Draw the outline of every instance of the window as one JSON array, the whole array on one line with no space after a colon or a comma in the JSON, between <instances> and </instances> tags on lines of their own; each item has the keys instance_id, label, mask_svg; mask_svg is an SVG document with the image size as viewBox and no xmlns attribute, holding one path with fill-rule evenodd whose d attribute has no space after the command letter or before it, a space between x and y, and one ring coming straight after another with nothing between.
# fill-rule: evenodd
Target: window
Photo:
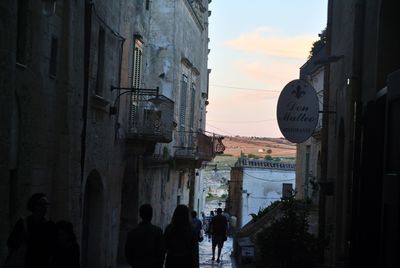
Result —
<instances>
[{"instance_id":1,"label":"window","mask_svg":"<svg viewBox=\"0 0 400 268\"><path fill-rule=\"evenodd\" d=\"M188 79L186 75L184 75L183 74L181 83L180 100L180 113L179 117L180 123L180 130L183 131L185 130L186 113L187 99L188 83Z\"/></svg>"},{"instance_id":2,"label":"window","mask_svg":"<svg viewBox=\"0 0 400 268\"><path fill-rule=\"evenodd\" d=\"M142 43L138 40L136 40L135 43L133 59L133 63L132 80L132 86L139 89L141 80L142 64L143 54L142 47Z\"/></svg>"},{"instance_id":3,"label":"window","mask_svg":"<svg viewBox=\"0 0 400 268\"><path fill-rule=\"evenodd\" d=\"M16 62L20 64L26 65L27 61L27 53L26 49L27 45L27 18L28 4L28 0L18 0L17 19L17 37L16 58Z\"/></svg>"},{"instance_id":4,"label":"window","mask_svg":"<svg viewBox=\"0 0 400 268\"><path fill-rule=\"evenodd\" d=\"M143 51L143 44L140 39L136 38L135 37L135 41L133 49L132 68L132 87L136 88L140 88L142 71ZM135 131L138 120L137 116L138 116L139 97L138 94L132 93L131 98L132 103L131 106L130 117L130 121Z\"/></svg>"},{"instance_id":5,"label":"window","mask_svg":"<svg viewBox=\"0 0 400 268\"><path fill-rule=\"evenodd\" d=\"M282 197L285 198L289 198L293 196L293 185L290 183L283 183L282 186Z\"/></svg>"},{"instance_id":6,"label":"window","mask_svg":"<svg viewBox=\"0 0 400 268\"><path fill-rule=\"evenodd\" d=\"M179 118L179 122L180 138L180 143L182 147L185 143L185 135L184 130L185 132L186 114L187 99L188 83L188 79L186 75L182 75L181 86L180 95L180 99Z\"/></svg>"},{"instance_id":7,"label":"window","mask_svg":"<svg viewBox=\"0 0 400 268\"><path fill-rule=\"evenodd\" d=\"M311 147L312 146L308 145L306 147L305 159L305 163L304 186L304 197L309 197L309 188L310 164L310 159Z\"/></svg>"},{"instance_id":8,"label":"window","mask_svg":"<svg viewBox=\"0 0 400 268\"><path fill-rule=\"evenodd\" d=\"M101 26L99 30L98 38L97 63L97 67L96 88L96 95L97 95L101 96L103 92L104 72L104 63L105 43L105 32L104 30Z\"/></svg>"},{"instance_id":9,"label":"window","mask_svg":"<svg viewBox=\"0 0 400 268\"><path fill-rule=\"evenodd\" d=\"M49 74L52 78L56 77L57 69L57 63L58 45L58 40L56 37L52 37L51 44L50 58L49 67Z\"/></svg>"},{"instance_id":10,"label":"window","mask_svg":"<svg viewBox=\"0 0 400 268\"><path fill-rule=\"evenodd\" d=\"M179 174L178 189L182 188L182 186L184 178L184 174L182 173Z\"/></svg>"},{"instance_id":11,"label":"window","mask_svg":"<svg viewBox=\"0 0 400 268\"><path fill-rule=\"evenodd\" d=\"M191 104L191 109L189 125L190 129L193 130L194 126L195 107L196 91L196 87L195 83L192 83L191 90L191 101L190 106Z\"/></svg>"},{"instance_id":12,"label":"window","mask_svg":"<svg viewBox=\"0 0 400 268\"><path fill-rule=\"evenodd\" d=\"M189 178L186 183L186 188L189 189L190 189L191 183L191 179Z\"/></svg>"}]
</instances>

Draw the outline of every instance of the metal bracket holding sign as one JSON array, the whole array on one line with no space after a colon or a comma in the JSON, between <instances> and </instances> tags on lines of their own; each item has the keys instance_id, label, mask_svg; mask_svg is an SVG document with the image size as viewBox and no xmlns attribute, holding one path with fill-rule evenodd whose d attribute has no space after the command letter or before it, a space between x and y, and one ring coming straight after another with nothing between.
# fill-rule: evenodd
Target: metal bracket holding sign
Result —
<instances>
[{"instance_id":1,"label":"metal bracket holding sign","mask_svg":"<svg viewBox=\"0 0 400 268\"><path fill-rule=\"evenodd\" d=\"M319 111L319 104L317 95L315 89L306 80L297 79L288 83L283 89L279 97L277 107L277 116L279 128L286 139L294 143L300 143L306 141L313 133L318 123Z\"/></svg>"}]
</instances>

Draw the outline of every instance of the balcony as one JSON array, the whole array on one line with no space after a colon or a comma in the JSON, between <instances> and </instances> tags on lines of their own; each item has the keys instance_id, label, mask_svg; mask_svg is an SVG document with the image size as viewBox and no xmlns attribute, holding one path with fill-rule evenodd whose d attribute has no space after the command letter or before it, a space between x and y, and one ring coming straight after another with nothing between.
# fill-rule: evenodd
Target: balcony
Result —
<instances>
[{"instance_id":1,"label":"balcony","mask_svg":"<svg viewBox=\"0 0 400 268\"><path fill-rule=\"evenodd\" d=\"M116 96L110 107L109 114L117 116L116 125L116 139L125 139L126 143L125 149L127 155L132 154L139 155L137 154L153 153L156 143L168 143L172 141L172 132L174 128L173 116L174 102L170 99L160 94L159 88L143 88L110 86L111 92L117 90ZM121 111L118 103L123 95L123 103ZM123 122L121 125L119 122Z\"/></svg>"},{"instance_id":2,"label":"balcony","mask_svg":"<svg viewBox=\"0 0 400 268\"><path fill-rule=\"evenodd\" d=\"M168 143L172 141L173 121L173 112L174 104L172 100L162 95L155 96L133 93L130 94L131 104L128 111L128 124L126 132L126 138L130 141L142 141L158 143Z\"/></svg>"},{"instance_id":3,"label":"balcony","mask_svg":"<svg viewBox=\"0 0 400 268\"><path fill-rule=\"evenodd\" d=\"M143 91L129 92L127 91L120 93L118 97L124 94L129 98L129 106L124 117L127 118L127 123L121 126L124 135L128 142L133 143L139 143L143 142L150 143L168 143L172 141L173 120L174 102L170 99L162 95L158 95L158 90L156 93ZM115 106L110 109L110 114L116 114L116 108Z\"/></svg>"},{"instance_id":4,"label":"balcony","mask_svg":"<svg viewBox=\"0 0 400 268\"><path fill-rule=\"evenodd\" d=\"M206 161L210 161L218 154L222 154L225 148L222 142L223 137L217 136L214 133L211 137L201 132L185 131L176 131L174 136L175 140L175 147L174 160L178 161L178 163L185 165L193 166L197 168L201 166L202 162Z\"/></svg>"},{"instance_id":5,"label":"balcony","mask_svg":"<svg viewBox=\"0 0 400 268\"><path fill-rule=\"evenodd\" d=\"M214 136L208 136L203 133L199 132L183 131L175 131L175 147L174 159L181 162L183 164L193 164L197 167L201 166L203 161L210 161L214 158L216 153L214 144L216 140Z\"/></svg>"}]
</instances>

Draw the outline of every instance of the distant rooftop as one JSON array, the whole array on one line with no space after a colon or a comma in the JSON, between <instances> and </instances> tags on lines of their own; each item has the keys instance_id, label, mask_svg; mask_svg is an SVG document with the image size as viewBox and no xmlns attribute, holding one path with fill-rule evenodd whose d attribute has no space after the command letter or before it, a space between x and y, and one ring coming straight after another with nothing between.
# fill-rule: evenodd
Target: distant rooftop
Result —
<instances>
[{"instance_id":1,"label":"distant rooftop","mask_svg":"<svg viewBox=\"0 0 400 268\"><path fill-rule=\"evenodd\" d=\"M257 159L239 158L237 162L235 163L235 167L240 167L257 168L272 169L289 170L293 170L294 172L296 165L293 163L283 162L279 162L268 160Z\"/></svg>"}]
</instances>

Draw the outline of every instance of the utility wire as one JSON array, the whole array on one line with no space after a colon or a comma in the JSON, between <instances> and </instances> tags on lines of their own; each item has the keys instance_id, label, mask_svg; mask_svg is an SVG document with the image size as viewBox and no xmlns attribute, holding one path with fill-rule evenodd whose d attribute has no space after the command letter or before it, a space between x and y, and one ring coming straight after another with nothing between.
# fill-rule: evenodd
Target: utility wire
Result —
<instances>
[{"instance_id":1,"label":"utility wire","mask_svg":"<svg viewBox=\"0 0 400 268\"><path fill-rule=\"evenodd\" d=\"M268 197L264 197L260 196L260 197L255 196L251 196L252 198L257 199L268 199L266 200L270 199L275 200L279 200L282 198L276 198Z\"/></svg>"},{"instance_id":2,"label":"utility wire","mask_svg":"<svg viewBox=\"0 0 400 268\"><path fill-rule=\"evenodd\" d=\"M245 172L243 172L244 174L249 176L250 177L260 180L270 182L280 182L293 181L296 179L292 178L294 179L278 180L270 180L257 177L256 177Z\"/></svg>"},{"instance_id":3,"label":"utility wire","mask_svg":"<svg viewBox=\"0 0 400 268\"><path fill-rule=\"evenodd\" d=\"M269 122L275 120L276 120L276 118L272 118L272 119L263 120L249 121L223 121L207 119L207 121L223 123L239 123L237 124L242 123L256 123Z\"/></svg>"},{"instance_id":4,"label":"utility wire","mask_svg":"<svg viewBox=\"0 0 400 268\"><path fill-rule=\"evenodd\" d=\"M217 136L225 136L225 135L213 132L212 132L205 130L204 133L205 133Z\"/></svg>"},{"instance_id":5,"label":"utility wire","mask_svg":"<svg viewBox=\"0 0 400 268\"><path fill-rule=\"evenodd\" d=\"M210 86L226 88L237 89L242 90L259 91L267 92L280 93L281 91L265 89L246 88L242 87L238 87L225 85L211 84L210 85Z\"/></svg>"},{"instance_id":6,"label":"utility wire","mask_svg":"<svg viewBox=\"0 0 400 268\"><path fill-rule=\"evenodd\" d=\"M220 131L224 132L229 135L235 136L236 134L231 133L227 131L223 130L208 123L205 124Z\"/></svg>"}]
</instances>

